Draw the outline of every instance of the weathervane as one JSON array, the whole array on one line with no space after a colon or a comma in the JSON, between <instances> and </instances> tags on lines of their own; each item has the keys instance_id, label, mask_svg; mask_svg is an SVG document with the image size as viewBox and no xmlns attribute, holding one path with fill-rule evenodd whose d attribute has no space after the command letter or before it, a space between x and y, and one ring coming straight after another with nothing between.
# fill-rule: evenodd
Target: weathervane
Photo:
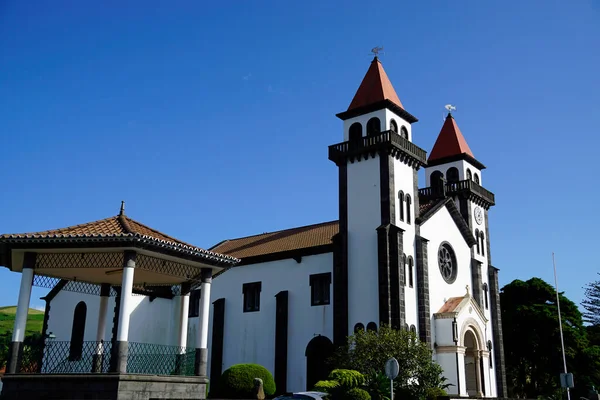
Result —
<instances>
[{"instance_id":1,"label":"weathervane","mask_svg":"<svg viewBox=\"0 0 600 400\"><path fill-rule=\"evenodd\" d=\"M452 104L448 104L444 106L448 112L451 112L456 110L456 106L453 106Z\"/></svg>"},{"instance_id":2,"label":"weathervane","mask_svg":"<svg viewBox=\"0 0 600 400\"><path fill-rule=\"evenodd\" d=\"M375 47L371 50L371 54L375 55L375 57L378 57L379 53L383 51L383 46L381 47Z\"/></svg>"}]
</instances>

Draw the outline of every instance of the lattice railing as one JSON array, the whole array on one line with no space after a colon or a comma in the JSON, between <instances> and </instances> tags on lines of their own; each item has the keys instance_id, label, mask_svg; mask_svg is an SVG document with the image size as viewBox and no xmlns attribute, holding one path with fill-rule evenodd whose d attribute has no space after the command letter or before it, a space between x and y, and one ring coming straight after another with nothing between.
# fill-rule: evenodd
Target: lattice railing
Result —
<instances>
[{"instance_id":1,"label":"lattice railing","mask_svg":"<svg viewBox=\"0 0 600 400\"><path fill-rule=\"evenodd\" d=\"M93 341L76 342L47 340L45 346L41 341L24 345L21 361L20 373L63 374L73 374L106 373L110 372L112 349L111 342ZM161 375L181 375L190 376L194 375L195 349L183 347L130 342L128 346L127 373L136 374Z\"/></svg>"},{"instance_id":2,"label":"lattice railing","mask_svg":"<svg viewBox=\"0 0 600 400\"><path fill-rule=\"evenodd\" d=\"M194 375L195 349L183 347L130 342L128 350L127 372L134 374L175 375L182 375L189 376Z\"/></svg>"}]
</instances>

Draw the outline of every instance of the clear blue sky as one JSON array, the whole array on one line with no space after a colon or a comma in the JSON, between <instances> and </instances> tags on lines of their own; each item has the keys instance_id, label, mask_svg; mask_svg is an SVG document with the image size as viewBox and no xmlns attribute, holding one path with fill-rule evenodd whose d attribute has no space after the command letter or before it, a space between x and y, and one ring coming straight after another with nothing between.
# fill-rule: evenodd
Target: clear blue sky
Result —
<instances>
[{"instance_id":1,"label":"clear blue sky","mask_svg":"<svg viewBox=\"0 0 600 400\"><path fill-rule=\"evenodd\" d=\"M346 109L371 61L370 48L384 45L382 62L406 109L421 120L413 127L414 142L429 152L442 125L445 103L457 104L456 119L477 159L489 167L484 172L484 186L496 194L497 204L490 213L493 264L501 269L501 284L537 276L553 282L551 251L556 252L561 290L578 303L583 297L582 285L598 278L598 156L600 116L600 5L596 0L566 1L300 1L129 1L125 2L37 1L0 1L0 132L2 155L0 211L0 233L45 230L116 216L121 200L126 200L128 216L184 240L206 248L224 239L337 219L337 167L327 159L327 146L342 141L342 123L334 115ZM16 304L20 275L0 270L0 305ZM32 306L43 306L40 289L34 291Z\"/></svg>"}]
</instances>

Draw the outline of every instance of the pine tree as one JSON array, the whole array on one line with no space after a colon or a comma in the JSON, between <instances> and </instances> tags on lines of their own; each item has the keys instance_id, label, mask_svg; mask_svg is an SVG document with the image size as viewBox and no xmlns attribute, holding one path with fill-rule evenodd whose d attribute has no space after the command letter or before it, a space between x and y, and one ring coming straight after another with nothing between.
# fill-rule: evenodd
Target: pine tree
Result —
<instances>
[{"instance_id":1,"label":"pine tree","mask_svg":"<svg viewBox=\"0 0 600 400\"><path fill-rule=\"evenodd\" d=\"M600 280L588 284L585 288L585 298L582 303L583 306L586 311L583 316L585 321L593 325L600 325Z\"/></svg>"}]
</instances>

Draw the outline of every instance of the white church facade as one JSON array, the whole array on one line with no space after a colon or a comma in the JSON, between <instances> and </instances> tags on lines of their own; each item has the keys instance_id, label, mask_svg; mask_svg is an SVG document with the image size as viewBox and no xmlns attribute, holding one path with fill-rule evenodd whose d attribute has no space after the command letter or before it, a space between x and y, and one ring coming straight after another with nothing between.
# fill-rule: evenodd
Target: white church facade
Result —
<instances>
[{"instance_id":1,"label":"white church facade","mask_svg":"<svg viewBox=\"0 0 600 400\"><path fill-rule=\"evenodd\" d=\"M131 295L119 288L124 280L108 281L116 272L107 268L87 283L83 273L77 280L46 267L43 275L52 279L43 329L46 341L112 343L120 341L202 349L195 357L211 380L216 380L227 367L239 363L260 363L273 373L279 392L309 390L316 381L327 377L322 363L338 344L344 343L348 335L358 330L376 330L383 324L415 332L422 341L428 344L450 383L449 394L476 397L503 397L507 396L497 269L491 263L488 211L495 203L494 195L483 187L483 164L476 160L453 116L448 114L430 156L414 143L413 125L418 119L405 110L378 58L374 58L348 109L336 116L343 121L343 141L329 146L329 158L338 169L339 215L337 220L248 237L225 240L204 252L222 264L200 279L189 276L185 283L165 280L161 289L133 279ZM122 211L118 216L74 227L31 234L0 235L0 264L15 270L17 242L39 251L31 241L104 238L136 235L158 239L167 245L187 246L128 218ZM124 336L119 325L127 312L127 331ZM425 169L425 185L418 183L418 170ZM101 289L91 291L91 282ZM128 306L123 309L124 293ZM168 254L165 263L175 256Z\"/></svg>"}]
</instances>

